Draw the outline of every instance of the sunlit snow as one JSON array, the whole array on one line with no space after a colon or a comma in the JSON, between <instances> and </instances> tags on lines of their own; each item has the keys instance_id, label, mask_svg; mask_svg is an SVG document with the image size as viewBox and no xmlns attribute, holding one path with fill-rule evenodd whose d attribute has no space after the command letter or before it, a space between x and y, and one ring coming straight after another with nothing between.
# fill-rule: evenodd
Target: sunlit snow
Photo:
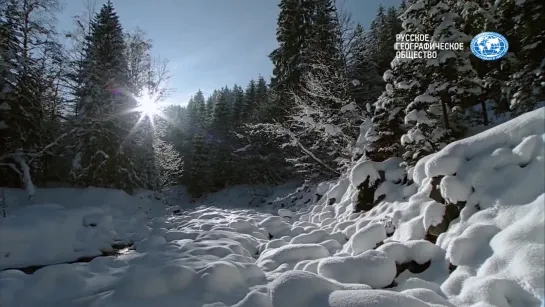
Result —
<instances>
[{"instance_id":1,"label":"sunlit snow","mask_svg":"<svg viewBox=\"0 0 545 307\"><path fill-rule=\"evenodd\" d=\"M338 181L326 182L283 197L296 189L298 182L276 187L235 186L191 203L183 187L174 188L160 195L169 206L144 191L133 196L117 190L92 188L80 189L38 189L31 201L22 190L5 189L6 216L0 223L0 307L150 306L327 307L493 307L540 307L545 291L545 183L545 112L542 108L468 138L452 143L439 152L423 158L409 173L409 184L401 183L403 176L396 159L378 163L360 161ZM425 239L426 230L441 223L445 214L445 205L429 197L433 177L440 178L437 188L444 199L452 204L465 203L459 215L434 243ZM365 213L353 213L358 187L367 178L378 182L382 175L385 179L376 193L389 196ZM79 258L101 255L121 243L135 245L123 254L97 257L87 262L71 263ZM34 265L46 266L28 274L17 269ZM408 267L398 275L399 267Z\"/></svg>"}]
</instances>

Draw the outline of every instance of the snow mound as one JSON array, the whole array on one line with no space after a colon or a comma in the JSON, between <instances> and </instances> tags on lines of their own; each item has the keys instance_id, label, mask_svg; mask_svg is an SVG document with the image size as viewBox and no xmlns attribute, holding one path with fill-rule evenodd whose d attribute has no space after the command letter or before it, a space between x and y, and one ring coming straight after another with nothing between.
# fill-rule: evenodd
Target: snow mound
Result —
<instances>
[{"instance_id":1,"label":"snow mound","mask_svg":"<svg viewBox=\"0 0 545 307\"><path fill-rule=\"evenodd\" d=\"M257 264L266 271L271 271L276 269L281 265L293 266L299 262L305 260L311 260L323 258L329 256L329 252L328 249L318 244L289 244L291 245L286 245L279 248L269 250L263 253L258 260Z\"/></svg>"},{"instance_id":2,"label":"snow mound","mask_svg":"<svg viewBox=\"0 0 545 307\"><path fill-rule=\"evenodd\" d=\"M393 163L360 161L353 167L348 177L341 177L324 195L335 195L335 203L318 202L300 215L301 222L317 225L329 233L340 230L349 240L340 251L327 258L301 263L295 268L323 274L327 277L350 282L358 280L357 265L343 271L343 264L374 250L384 252L397 268L394 291L410 291L424 302L441 306L539 306L544 292L545 266L545 221L543 205L545 201L545 109L541 108L478 134L451 144L439 152L423 158L403 176ZM371 199L372 205L362 213L354 211L363 182L370 186L379 183L371 192L376 194ZM325 227L320 224L324 213L334 220ZM420 277L423 282L414 287L414 276ZM331 263L332 269L327 269L327 263Z\"/></svg>"},{"instance_id":3,"label":"snow mound","mask_svg":"<svg viewBox=\"0 0 545 307\"><path fill-rule=\"evenodd\" d=\"M0 270L8 268L20 268L35 265L43 265L59 263L76 260L81 257L100 255L101 251L111 249L111 245L114 244L115 234L111 216L100 208L94 207L74 209L66 209L57 205L33 205L17 211L6 218L0 220Z\"/></svg>"},{"instance_id":4,"label":"snow mound","mask_svg":"<svg viewBox=\"0 0 545 307\"><path fill-rule=\"evenodd\" d=\"M396 275L396 268L394 260L388 256L388 254L381 251L370 250L356 256L340 257L332 257L324 259L319 262L317 270L319 275L344 283L353 283L366 284L373 288L384 288L392 283Z\"/></svg>"}]
</instances>

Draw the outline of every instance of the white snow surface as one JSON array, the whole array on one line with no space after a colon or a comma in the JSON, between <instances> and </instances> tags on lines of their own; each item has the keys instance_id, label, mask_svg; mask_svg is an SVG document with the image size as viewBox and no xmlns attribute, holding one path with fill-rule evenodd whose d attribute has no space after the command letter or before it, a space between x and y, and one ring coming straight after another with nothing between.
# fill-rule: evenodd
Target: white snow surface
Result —
<instances>
[{"instance_id":1,"label":"white snow surface","mask_svg":"<svg viewBox=\"0 0 545 307\"><path fill-rule=\"evenodd\" d=\"M543 305L545 290L545 112L542 108L450 145L439 152L423 158L408 174L409 184L402 180L397 159L382 163L360 161L337 181L294 190L298 182L276 187L237 186L192 202L181 186L157 195L145 191L133 196L117 190L92 188L82 189L53 188L37 190L32 201L20 190L4 189L7 217L0 219L0 307L54 306L61 307L143 306L272 307L538 307ZM434 244L425 239L427 229L440 223L445 213L445 205L429 198L433 176L443 176L437 187L445 200L463 207L460 214ZM380 188L387 196L367 213L353 213L358 187L365 179L380 180L379 171L385 172ZM89 262L69 263L81 257L99 255L118 242L134 242L134 250L115 256L99 256ZM396 276L398 266L430 265L418 274L409 269ZM46 265L30 275L16 269L32 265Z\"/></svg>"}]
</instances>

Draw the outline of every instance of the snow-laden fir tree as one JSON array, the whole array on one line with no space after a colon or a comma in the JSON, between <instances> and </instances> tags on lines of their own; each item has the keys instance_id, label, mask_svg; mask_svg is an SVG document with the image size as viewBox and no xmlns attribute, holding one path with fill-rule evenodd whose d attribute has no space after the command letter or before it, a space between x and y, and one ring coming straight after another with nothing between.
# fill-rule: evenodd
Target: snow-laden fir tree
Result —
<instances>
[{"instance_id":1,"label":"snow-laden fir tree","mask_svg":"<svg viewBox=\"0 0 545 307\"><path fill-rule=\"evenodd\" d=\"M244 108L245 110L244 90L239 86L235 84L233 87L233 96L232 119L232 123L235 128L238 128L243 120L247 120L247 117L242 117L247 115L243 113Z\"/></svg>"},{"instance_id":2,"label":"snow-laden fir tree","mask_svg":"<svg viewBox=\"0 0 545 307\"><path fill-rule=\"evenodd\" d=\"M338 43L339 39L339 31L338 33L339 20L337 20L336 7L334 1L330 0L309 0L303 1L304 5L305 15L310 17L310 36L305 39L306 43L302 49L306 61L312 65L308 69L313 70L312 64L317 63L323 65L327 65L333 70L341 70L342 62L341 58L342 52Z\"/></svg>"},{"instance_id":3,"label":"snow-laden fir tree","mask_svg":"<svg viewBox=\"0 0 545 307\"><path fill-rule=\"evenodd\" d=\"M155 164L153 169L157 171L157 176L154 180L155 186L155 190L163 189L181 183L185 168L183 159L180 153L175 146L174 142L169 139L169 122L171 119L167 116L164 117L158 116L155 120L153 142L154 159L152 160ZM166 110L166 107L163 111L163 114Z\"/></svg>"},{"instance_id":4,"label":"snow-laden fir tree","mask_svg":"<svg viewBox=\"0 0 545 307\"><path fill-rule=\"evenodd\" d=\"M198 129L206 127L207 122L207 114L205 98L203 92L199 90L193 97L191 97L187 105L187 127L189 134L194 134Z\"/></svg>"},{"instance_id":5,"label":"snow-laden fir tree","mask_svg":"<svg viewBox=\"0 0 545 307\"><path fill-rule=\"evenodd\" d=\"M138 153L137 142L129 136L137 121L138 115L129 111L136 107L137 103L128 90L130 86L130 81L127 74L127 61L125 57L125 46L122 27L111 2L109 0L91 22L91 32L87 39L84 78L84 89L81 93L82 106L75 123L77 130L74 150L75 154L72 167L72 175L76 184L119 188L129 190L142 186L142 180L139 178L134 160Z\"/></svg>"},{"instance_id":6,"label":"snow-laden fir tree","mask_svg":"<svg viewBox=\"0 0 545 307\"><path fill-rule=\"evenodd\" d=\"M215 101L212 120L210 128L209 138L208 142L210 143L212 159L211 171L213 172L213 187L219 189L223 188L229 184L232 167L232 162L231 153L232 149L229 143L229 132L231 116L231 110L229 100L229 92L227 88L223 88L218 94Z\"/></svg>"},{"instance_id":7,"label":"snow-laden fir tree","mask_svg":"<svg viewBox=\"0 0 545 307\"><path fill-rule=\"evenodd\" d=\"M277 87L285 92L296 90L300 84L300 79L305 68L305 64L306 60L302 51L302 47L305 46L305 42L310 34L309 11L302 8L312 0L281 0L279 5L280 11L277 22L277 27L276 36L280 46L269 55L274 65L273 76L271 81L273 87Z\"/></svg>"},{"instance_id":8,"label":"snow-laden fir tree","mask_svg":"<svg viewBox=\"0 0 545 307\"><path fill-rule=\"evenodd\" d=\"M545 5L543 1L533 0L525 1L503 1L506 2L514 2L511 11L506 12L505 9L506 4L500 4L499 13L508 13L513 16L513 28L507 29L510 40L511 50L516 53L517 61L514 65L514 71L509 77L507 84L509 90L507 94L511 108L515 114L519 114L536 109L537 103L545 101L545 53L542 51L545 50Z\"/></svg>"},{"instance_id":9,"label":"snow-laden fir tree","mask_svg":"<svg viewBox=\"0 0 545 307\"><path fill-rule=\"evenodd\" d=\"M406 108L405 123L410 126L409 130L402 140L405 151L405 159L411 166L422 157L438 150L455 139L455 135L462 133L461 121L461 110L472 107L479 103L481 92L481 83L470 62L470 50L437 50L438 58L427 59L423 64L422 73L429 83L425 91L420 93ZM431 43L463 43L468 45L472 37L460 31L461 19L455 10L456 3L450 3L446 1L428 1L425 8L428 16L421 20L425 28L423 32L431 35Z\"/></svg>"},{"instance_id":10,"label":"snow-laden fir tree","mask_svg":"<svg viewBox=\"0 0 545 307\"><path fill-rule=\"evenodd\" d=\"M274 184L282 182L290 177L291 173L287 172L287 164L285 160L286 153L280 148L281 140L271 137L271 134L264 130L256 127L256 124L263 123L272 123L275 119L275 107L274 103L276 100L271 93L265 80L261 75L257 80L250 81L244 93L244 111L245 117L241 118L241 126L236 131L234 143L237 147L232 154L236 161L236 172L240 183L265 183Z\"/></svg>"},{"instance_id":11,"label":"snow-laden fir tree","mask_svg":"<svg viewBox=\"0 0 545 307\"><path fill-rule=\"evenodd\" d=\"M270 118L270 100L268 96L269 89L267 83L263 77L264 76L259 76L255 86L255 107L250 110L250 122L255 121L268 121Z\"/></svg>"},{"instance_id":12,"label":"snow-laden fir tree","mask_svg":"<svg viewBox=\"0 0 545 307\"><path fill-rule=\"evenodd\" d=\"M395 7L390 7L385 10L383 14L380 14L375 17L376 27L376 49L375 60L382 73L390 67L390 64L395 54L394 44L396 43L396 34L400 33L403 30L401 21L399 18L400 14Z\"/></svg>"},{"instance_id":13,"label":"snow-laden fir tree","mask_svg":"<svg viewBox=\"0 0 545 307\"><path fill-rule=\"evenodd\" d=\"M239 116L241 120L251 118L252 114L256 107L257 90L257 86L256 82L252 78L248 83L244 92L243 99L240 107Z\"/></svg>"},{"instance_id":14,"label":"snow-laden fir tree","mask_svg":"<svg viewBox=\"0 0 545 307\"><path fill-rule=\"evenodd\" d=\"M138 30L134 33L126 33L124 39L125 47L124 52L124 56L127 62L127 89L129 93L137 99L156 100L157 98L151 93L155 91L154 80L152 80L153 71L151 54L150 53L152 45L141 30ZM153 114L138 114L139 118L137 124L131 129L130 140L134 144L130 145L138 149L135 153L134 161L135 169L141 182L142 187L152 190L159 189L161 180L160 173L156 161L156 154L154 146L155 136L154 118Z\"/></svg>"},{"instance_id":15,"label":"snow-laden fir tree","mask_svg":"<svg viewBox=\"0 0 545 307\"><path fill-rule=\"evenodd\" d=\"M191 163L187 170L188 181L187 182L188 191L192 196L198 197L207 192L211 191L211 184L210 180L213 173L210 164L211 160L209 144L206 139L206 135L203 129L198 129L191 140Z\"/></svg>"},{"instance_id":16,"label":"snow-laden fir tree","mask_svg":"<svg viewBox=\"0 0 545 307\"><path fill-rule=\"evenodd\" d=\"M356 27L356 34L354 42L355 48L353 65L350 70L353 82L352 87L353 96L357 103L363 110L367 111L367 104L373 104L381 94L384 89L385 83L383 79L383 73L390 68L390 63L395 56L395 51L394 47L395 39L395 35L402 31L401 22L398 18L398 13L394 7L391 7L386 10L380 5L368 31L364 32L361 24Z\"/></svg>"},{"instance_id":17,"label":"snow-laden fir tree","mask_svg":"<svg viewBox=\"0 0 545 307\"><path fill-rule=\"evenodd\" d=\"M493 116L508 112L509 108L507 101L501 94L506 88L506 84L509 74L509 68L515 59L512 53L509 53L501 59L494 61L484 61L470 54L470 62L477 75L477 79L480 81L481 93L478 97L477 105L470 99L465 103L461 105L464 115L464 121L468 126L485 125L489 125ZM457 28L468 36L473 37L478 34L484 32L493 32L504 33L503 27L511 27L511 18L500 22L497 12L497 6L500 2L492 0L480 1L468 1L462 2L454 0L450 0L446 2L452 12L458 14Z\"/></svg>"},{"instance_id":18,"label":"snow-laden fir tree","mask_svg":"<svg viewBox=\"0 0 545 307\"><path fill-rule=\"evenodd\" d=\"M398 157L402 155L400 140L406 130L404 123L405 109L410 102L427 87L427 81L422 73L423 61L419 59L408 59L396 58L391 60L391 68L384 72L383 78L386 83L385 90L372 107L373 113L365 137L361 142L366 144L365 154L366 158L375 161L383 161L391 157ZM417 2L409 4L406 10L400 17L403 28L402 34L423 34L425 29L421 22L427 13L421 0Z\"/></svg>"},{"instance_id":19,"label":"snow-laden fir tree","mask_svg":"<svg viewBox=\"0 0 545 307\"><path fill-rule=\"evenodd\" d=\"M219 94L219 90L214 90L210 96L206 99L205 125L206 127L210 127L212 122L214 111L214 107L216 99Z\"/></svg>"},{"instance_id":20,"label":"snow-laden fir tree","mask_svg":"<svg viewBox=\"0 0 545 307\"><path fill-rule=\"evenodd\" d=\"M342 51L339 47L339 26L333 2L329 0L310 0L301 2L301 7L309 33L307 38L299 43L299 50L304 69L298 71L299 80L301 85L297 91L290 91L287 99L291 101L292 106L286 114L286 118L268 126L267 129L279 137L286 137L287 142L283 143L284 148L290 147L298 151L296 155L289 158L290 162L295 165L299 172L313 178L338 174L338 167L343 166L350 160L353 142L355 141L355 128L361 115L355 103L351 102L350 89L342 60ZM278 93L279 98L286 94Z\"/></svg>"},{"instance_id":21,"label":"snow-laden fir tree","mask_svg":"<svg viewBox=\"0 0 545 307\"><path fill-rule=\"evenodd\" d=\"M354 31L353 46L353 53L352 60L348 69L349 77L351 80L350 88L352 97L360 108L365 108L366 105L375 101L377 97L381 94L384 88L384 82L381 76L379 67L372 57L371 46L372 42L370 42L361 24L357 24Z\"/></svg>"}]
</instances>

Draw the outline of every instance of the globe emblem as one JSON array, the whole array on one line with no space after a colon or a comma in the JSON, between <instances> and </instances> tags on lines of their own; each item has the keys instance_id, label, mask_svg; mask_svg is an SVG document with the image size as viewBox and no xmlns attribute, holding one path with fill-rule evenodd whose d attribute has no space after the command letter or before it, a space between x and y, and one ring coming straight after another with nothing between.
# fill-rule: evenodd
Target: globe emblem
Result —
<instances>
[{"instance_id":1,"label":"globe emblem","mask_svg":"<svg viewBox=\"0 0 545 307\"><path fill-rule=\"evenodd\" d=\"M471 42L470 47L473 54L480 59L490 61L499 59L503 57L508 51L509 45L506 39L503 35L493 32L483 32L474 37Z\"/></svg>"}]
</instances>

